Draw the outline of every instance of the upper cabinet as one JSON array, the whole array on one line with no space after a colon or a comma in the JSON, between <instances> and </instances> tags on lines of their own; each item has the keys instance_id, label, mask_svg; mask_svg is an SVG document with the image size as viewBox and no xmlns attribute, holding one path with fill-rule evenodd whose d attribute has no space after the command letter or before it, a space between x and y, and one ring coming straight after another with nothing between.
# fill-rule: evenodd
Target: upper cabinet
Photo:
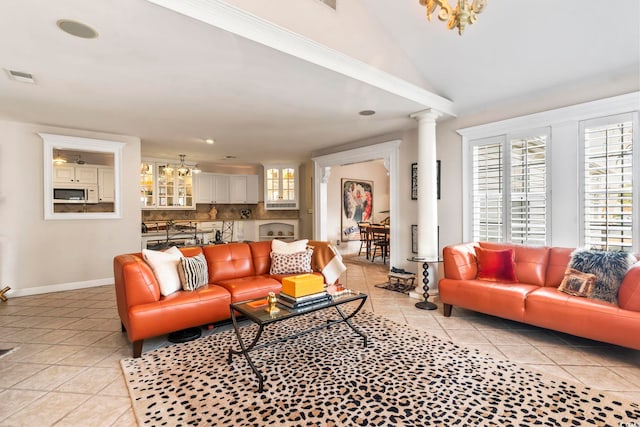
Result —
<instances>
[{"instance_id":1,"label":"upper cabinet","mask_svg":"<svg viewBox=\"0 0 640 427\"><path fill-rule=\"evenodd\" d=\"M192 173L190 169L185 173L178 172L178 168L166 162L145 162L141 165L140 192L140 200L142 209L195 209L194 185Z\"/></svg>"},{"instance_id":2,"label":"upper cabinet","mask_svg":"<svg viewBox=\"0 0 640 427\"><path fill-rule=\"evenodd\" d=\"M105 167L98 167L97 171L98 173L98 192L99 202L114 202L115 199L114 170L113 168Z\"/></svg>"},{"instance_id":3,"label":"upper cabinet","mask_svg":"<svg viewBox=\"0 0 640 427\"><path fill-rule=\"evenodd\" d=\"M275 209L285 210L298 209L298 166L289 164L264 164L264 202L266 210L277 210Z\"/></svg>"},{"instance_id":4,"label":"upper cabinet","mask_svg":"<svg viewBox=\"0 0 640 427\"><path fill-rule=\"evenodd\" d=\"M202 173L196 176L196 203L206 204L221 203L229 203L229 176L225 175L206 173Z\"/></svg>"},{"instance_id":5,"label":"upper cabinet","mask_svg":"<svg viewBox=\"0 0 640 427\"><path fill-rule=\"evenodd\" d=\"M96 166L84 165L66 165L54 166L53 171L53 183L67 183L90 184L98 184L98 169Z\"/></svg>"},{"instance_id":6,"label":"upper cabinet","mask_svg":"<svg viewBox=\"0 0 640 427\"><path fill-rule=\"evenodd\" d=\"M258 175L235 175L202 173L196 176L196 203L211 204L254 204L258 202Z\"/></svg>"}]
</instances>

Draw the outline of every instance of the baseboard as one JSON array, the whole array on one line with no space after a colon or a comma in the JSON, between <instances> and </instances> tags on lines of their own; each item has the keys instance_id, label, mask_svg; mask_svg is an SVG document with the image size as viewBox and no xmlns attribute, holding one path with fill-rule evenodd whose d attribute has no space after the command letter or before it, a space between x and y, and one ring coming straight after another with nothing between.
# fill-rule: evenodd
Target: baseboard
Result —
<instances>
[{"instance_id":1,"label":"baseboard","mask_svg":"<svg viewBox=\"0 0 640 427\"><path fill-rule=\"evenodd\" d=\"M108 285L112 285L114 282L113 276L109 278L99 279L86 281L66 283L19 289L12 289L6 294L9 298L57 292L73 290Z\"/></svg>"}]
</instances>

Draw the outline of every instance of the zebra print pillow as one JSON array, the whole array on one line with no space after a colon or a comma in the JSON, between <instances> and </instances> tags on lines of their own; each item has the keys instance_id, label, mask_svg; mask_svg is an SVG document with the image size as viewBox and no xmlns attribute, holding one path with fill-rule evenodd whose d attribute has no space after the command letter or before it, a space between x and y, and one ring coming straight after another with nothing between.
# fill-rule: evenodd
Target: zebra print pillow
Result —
<instances>
[{"instance_id":1,"label":"zebra print pillow","mask_svg":"<svg viewBox=\"0 0 640 427\"><path fill-rule=\"evenodd\" d=\"M201 254L191 257L181 257L178 271L183 290L191 291L208 284L208 271L206 259L203 254Z\"/></svg>"}]
</instances>

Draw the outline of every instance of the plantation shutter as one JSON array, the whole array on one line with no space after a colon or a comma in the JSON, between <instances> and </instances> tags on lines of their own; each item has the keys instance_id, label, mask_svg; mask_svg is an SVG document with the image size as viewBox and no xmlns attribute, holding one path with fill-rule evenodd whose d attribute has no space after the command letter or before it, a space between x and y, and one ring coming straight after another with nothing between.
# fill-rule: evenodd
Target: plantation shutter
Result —
<instances>
[{"instance_id":1,"label":"plantation shutter","mask_svg":"<svg viewBox=\"0 0 640 427\"><path fill-rule=\"evenodd\" d=\"M547 241L547 174L546 159L547 135L540 135L532 137L514 139L510 139L510 200L509 207L510 241L514 243L533 245L545 245Z\"/></svg>"},{"instance_id":2,"label":"plantation shutter","mask_svg":"<svg viewBox=\"0 0 640 427\"><path fill-rule=\"evenodd\" d=\"M622 115L605 119L585 121L581 125L581 132L584 153L583 166L583 198L582 202L583 230L583 245L589 249L630 251L632 247L633 223L633 188L632 184L633 168L633 123L631 115Z\"/></svg>"},{"instance_id":3,"label":"plantation shutter","mask_svg":"<svg viewBox=\"0 0 640 427\"><path fill-rule=\"evenodd\" d=\"M480 144L472 146L473 175L472 192L473 220L473 241L503 241L503 144L499 142L492 143Z\"/></svg>"}]
</instances>

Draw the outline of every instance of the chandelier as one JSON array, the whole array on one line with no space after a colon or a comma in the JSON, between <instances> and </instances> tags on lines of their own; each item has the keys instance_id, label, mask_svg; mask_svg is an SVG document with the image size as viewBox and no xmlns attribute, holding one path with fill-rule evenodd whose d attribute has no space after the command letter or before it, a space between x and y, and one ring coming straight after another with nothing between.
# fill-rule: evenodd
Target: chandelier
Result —
<instances>
[{"instance_id":1,"label":"chandelier","mask_svg":"<svg viewBox=\"0 0 640 427\"><path fill-rule=\"evenodd\" d=\"M442 21L448 21L447 26L448 29L458 28L458 33L462 35L466 25L475 23L477 19L477 15L483 11L487 3L487 0L459 0L455 11L449 4L449 0L419 0L420 5L425 6L428 20L430 21L432 14L439 5L440 9L437 16Z\"/></svg>"}]
</instances>

